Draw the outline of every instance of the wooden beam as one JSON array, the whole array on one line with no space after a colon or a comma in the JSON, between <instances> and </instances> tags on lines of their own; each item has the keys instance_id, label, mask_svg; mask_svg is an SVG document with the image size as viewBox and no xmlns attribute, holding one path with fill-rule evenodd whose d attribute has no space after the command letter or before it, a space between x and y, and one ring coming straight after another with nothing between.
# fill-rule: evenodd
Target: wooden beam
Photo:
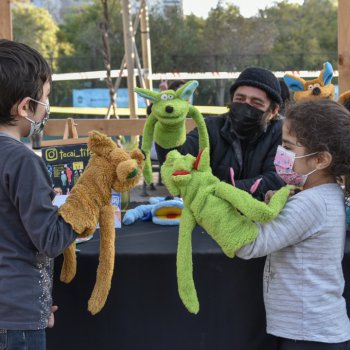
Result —
<instances>
[{"instance_id":1,"label":"wooden beam","mask_svg":"<svg viewBox=\"0 0 350 350\"><path fill-rule=\"evenodd\" d=\"M11 8L11 1L9 0L0 0L0 39L5 39L12 40L12 27Z\"/></svg>"},{"instance_id":2,"label":"wooden beam","mask_svg":"<svg viewBox=\"0 0 350 350\"><path fill-rule=\"evenodd\" d=\"M131 15L130 4L129 0L123 0L123 29L124 45L128 75L127 78L128 91L130 114L130 118L137 118L136 111L137 106L137 102L136 95L134 91L135 85L134 67L135 65L134 44L135 38L134 40L133 26L131 20Z\"/></svg>"},{"instance_id":3,"label":"wooden beam","mask_svg":"<svg viewBox=\"0 0 350 350\"><path fill-rule=\"evenodd\" d=\"M339 81L339 94L345 91L350 90L350 20L349 22L350 14L350 0L338 0L338 59Z\"/></svg>"},{"instance_id":4,"label":"wooden beam","mask_svg":"<svg viewBox=\"0 0 350 350\"><path fill-rule=\"evenodd\" d=\"M145 88L148 89L153 90L153 81L149 78L152 74L151 51L150 39L149 18L147 2L145 0L141 0L142 9L141 14L140 22L141 28L141 39L142 51L143 69L147 70L147 74L145 78Z\"/></svg>"},{"instance_id":5,"label":"wooden beam","mask_svg":"<svg viewBox=\"0 0 350 350\"><path fill-rule=\"evenodd\" d=\"M87 136L89 131L96 130L104 133L109 136L126 135L136 136L137 135L142 135L143 130L146 119L107 119L74 119L76 129L79 136ZM66 119L49 119L49 120L44 129L44 135L49 136L62 137L65 131ZM191 130L196 126L194 120L189 117L186 121L187 132Z\"/></svg>"}]
</instances>

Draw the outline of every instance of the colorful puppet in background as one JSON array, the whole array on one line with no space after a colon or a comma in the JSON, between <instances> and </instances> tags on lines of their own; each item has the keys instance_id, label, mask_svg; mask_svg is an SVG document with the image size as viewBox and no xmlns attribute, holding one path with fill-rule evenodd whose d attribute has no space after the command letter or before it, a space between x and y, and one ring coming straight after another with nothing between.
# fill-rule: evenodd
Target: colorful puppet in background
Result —
<instances>
[{"instance_id":1,"label":"colorful puppet in background","mask_svg":"<svg viewBox=\"0 0 350 350\"><path fill-rule=\"evenodd\" d=\"M161 169L164 183L172 195L181 197L184 203L179 228L179 235L177 255L177 274L179 295L187 309L192 313L199 313L199 304L193 278L192 249L192 232L197 223L204 228L209 235L216 241L228 257L234 257L236 251L244 245L253 241L257 237L258 228L255 222L267 222L274 219L285 205L289 195L290 187L285 187L276 192L268 204L255 199L247 192L239 189L229 184L222 182L212 174L210 166L209 150L204 148L196 158L189 154L184 156L175 150L168 153L167 158ZM253 192L259 184L258 179L257 185L252 187Z\"/></svg>"},{"instance_id":2,"label":"colorful puppet in background","mask_svg":"<svg viewBox=\"0 0 350 350\"><path fill-rule=\"evenodd\" d=\"M111 281L114 269L115 243L114 209L111 203L112 189L117 192L126 192L139 182L143 166L143 155L138 149L129 154L129 153L121 149L107 136L96 131L91 131L89 135L88 146L92 154L87 167L72 190L66 201L59 209L59 213L65 221L71 224L74 231L80 233L82 237L92 234L95 231L84 232L84 227L91 227L96 228L98 221L100 225L100 255L96 278L96 282L88 304L88 310L93 314L98 313L105 304L111 285ZM69 284L76 274L75 242L64 251L64 260L61 272L61 281ZM77 211L82 206L77 203L84 203L84 211Z\"/></svg>"},{"instance_id":3,"label":"colorful puppet in background","mask_svg":"<svg viewBox=\"0 0 350 350\"><path fill-rule=\"evenodd\" d=\"M152 220L153 223L161 225L179 225L182 211L183 207L183 202L181 198L175 197L151 197L149 200L150 204L144 204L140 205L135 208L127 210L123 218L123 224L128 225L133 224L137 220L148 221Z\"/></svg>"},{"instance_id":4,"label":"colorful puppet in background","mask_svg":"<svg viewBox=\"0 0 350 350\"><path fill-rule=\"evenodd\" d=\"M144 126L141 149L146 155L145 165L143 173L146 184L152 183L152 169L150 155L153 140L162 147L166 149L172 149L180 146L186 141L186 118L188 115L194 120L197 125L199 136L199 148L209 147L209 142L207 130L202 114L195 107L188 103L188 100L198 86L198 81L189 81L177 90L168 90L157 92L140 88L135 88L135 92L139 95L153 102L152 110Z\"/></svg>"},{"instance_id":5,"label":"colorful puppet in background","mask_svg":"<svg viewBox=\"0 0 350 350\"><path fill-rule=\"evenodd\" d=\"M305 80L297 76L286 74L283 79L287 85L290 90L294 91L293 97L295 101L299 101L317 99L328 99L333 100L335 93L335 88L331 81L333 77L333 70L332 66L329 62L325 62L318 78L310 80Z\"/></svg>"}]
</instances>

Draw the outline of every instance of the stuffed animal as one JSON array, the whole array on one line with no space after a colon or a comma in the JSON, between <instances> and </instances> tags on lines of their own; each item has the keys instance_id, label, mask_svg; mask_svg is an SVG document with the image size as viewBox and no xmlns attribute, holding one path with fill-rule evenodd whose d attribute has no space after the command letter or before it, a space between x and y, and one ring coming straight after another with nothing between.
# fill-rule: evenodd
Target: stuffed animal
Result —
<instances>
[{"instance_id":1,"label":"stuffed animal","mask_svg":"<svg viewBox=\"0 0 350 350\"><path fill-rule=\"evenodd\" d=\"M328 99L333 100L335 93L335 88L331 81L333 77L333 70L332 66L329 62L325 62L318 78L311 80L305 80L302 78L293 75L287 74L283 78L289 89L294 91L294 95L293 97L295 101L301 101L315 99Z\"/></svg>"},{"instance_id":2,"label":"stuffed animal","mask_svg":"<svg viewBox=\"0 0 350 350\"><path fill-rule=\"evenodd\" d=\"M88 146L92 155L85 170L72 190L65 203L60 207L59 212L63 219L71 225L74 231L83 237L91 234L95 231L98 221L100 225L100 256L95 285L88 304L88 310L93 314L98 313L105 304L110 288L114 265L114 248L115 240L114 211L111 202L112 189L117 192L124 192L135 186L139 182L143 166L143 154L138 150L129 153L119 148L108 136L92 130L89 134ZM76 273L76 265L75 244L73 244L64 251L64 260L60 278L63 282L68 283L73 279Z\"/></svg>"},{"instance_id":3,"label":"stuffed animal","mask_svg":"<svg viewBox=\"0 0 350 350\"><path fill-rule=\"evenodd\" d=\"M179 198L167 197L156 200L157 197L150 197L150 204L146 204L140 205L135 208L127 210L123 218L123 224L128 225L133 224L136 220L141 219L144 221L148 220L152 220L153 223L161 225L179 225L181 217L183 206L183 201Z\"/></svg>"},{"instance_id":4,"label":"stuffed animal","mask_svg":"<svg viewBox=\"0 0 350 350\"><path fill-rule=\"evenodd\" d=\"M143 136L141 148L144 152L146 157L143 173L145 181L148 184L152 182L152 169L150 155L153 140L162 147L166 149L172 149L180 146L186 141L186 117L189 116L193 118L197 125L199 136L199 144L200 148L209 147L209 140L205 122L201 113L193 106L189 104L188 100L198 86L198 81L189 81L177 90L166 90L161 92L157 92L140 88L135 88L135 92L139 95L153 102L152 110L146 121L143 132Z\"/></svg>"},{"instance_id":5,"label":"stuffed animal","mask_svg":"<svg viewBox=\"0 0 350 350\"><path fill-rule=\"evenodd\" d=\"M254 199L249 193L221 181L211 173L209 154L209 150L204 148L196 158L189 154L184 156L175 150L168 153L167 158L161 169L164 183L172 195L180 195L184 202L184 206L179 227L179 234L177 256L177 274L179 295L187 309L192 313L199 313L199 304L193 278L191 235L196 224L200 225L217 243L228 257L234 257L237 250L255 239L258 233L258 228L255 222L268 222L276 217L287 201L291 187L285 187L276 192L268 204Z\"/></svg>"}]
</instances>

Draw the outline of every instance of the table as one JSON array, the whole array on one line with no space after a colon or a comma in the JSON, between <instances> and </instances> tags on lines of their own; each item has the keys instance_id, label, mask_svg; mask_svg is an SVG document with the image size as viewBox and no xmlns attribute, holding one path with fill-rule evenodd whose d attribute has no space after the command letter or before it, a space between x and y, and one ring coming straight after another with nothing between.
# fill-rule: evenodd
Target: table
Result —
<instances>
[{"instance_id":1,"label":"table","mask_svg":"<svg viewBox=\"0 0 350 350\"><path fill-rule=\"evenodd\" d=\"M201 308L198 315L191 314L186 310L178 296L176 274L176 255L178 227L156 225L150 222L138 222L116 230L116 261L111 290L105 306L99 314L92 316L87 310L87 303L95 281L98 258L98 233L88 242L79 245L77 276L72 283L65 285L58 280L62 259L56 261L53 293L54 301L59 307L54 328L47 331L47 350L88 350L93 349L144 350L214 350L275 350L274 339L265 334L265 316L262 293L263 258L246 261L237 258L231 259L225 256L213 240L198 226L193 233L193 252L194 278ZM344 261L344 271L350 277L350 245L348 243ZM345 295L350 298L350 291L346 288Z\"/></svg>"}]
</instances>

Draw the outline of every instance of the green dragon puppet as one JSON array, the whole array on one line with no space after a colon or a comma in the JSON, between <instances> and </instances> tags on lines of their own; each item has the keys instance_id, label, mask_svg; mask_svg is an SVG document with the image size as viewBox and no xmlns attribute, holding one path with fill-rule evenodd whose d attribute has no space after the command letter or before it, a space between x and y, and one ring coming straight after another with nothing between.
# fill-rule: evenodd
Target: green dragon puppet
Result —
<instances>
[{"instance_id":1,"label":"green dragon puppet","mask_svg":"<svg viewBox=\"0 0 350 350\"><path fill-rule=\"evenodd\" d=\"M243 246L253 241L258 236L258 228L255 222L263 223L273 220L279 213L287 201L291 187L287 186L276 192L268 204L254 199L251 194L221 181L211 173L209 150L204 148L196 158L189 154L184 156L175 150L168 153L167 158L161 169L162 178L170 193L175 196L181 196L184 203L179 229L179 235L177 255L177 274L179 295L187 309L192 313L199 313L199 304L193 278L191 234L197 223L214 239L228 257L234 257L237 250Z\"/></svg>"},{"instance_id":2,"label":"green dragon puppet","mask_svg":"<svg viewBox=\"0 0 350 350\"><path fill-rule=\"evenodd\" d=\"M146 183L152 183L152 169L150 157L151 149L153 140L162 147L169 150L180 146L186 141L186 117L189 116L196 122L199 135L199 145L200 149L205 147L209 148L209 140L205 122L202 115L197 108L191 105L188 101L198 85L198 81L189 81L176 91L169 90L158 92L140 88L135 88L135 92L139 95L153 102L152 111L148 117L144 126L142 143L141 148L146 157L143 175Z\"/></svg>"}]
</instances>

